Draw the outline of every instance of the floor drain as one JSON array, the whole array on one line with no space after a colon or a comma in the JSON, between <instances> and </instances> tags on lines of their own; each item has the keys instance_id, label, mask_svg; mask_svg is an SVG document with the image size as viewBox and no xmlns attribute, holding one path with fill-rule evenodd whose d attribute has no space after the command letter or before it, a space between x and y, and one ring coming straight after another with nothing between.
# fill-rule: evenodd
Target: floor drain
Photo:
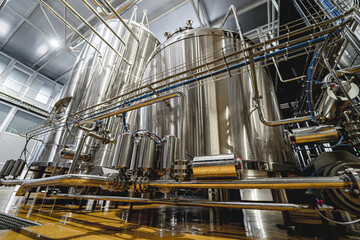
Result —
<instances>
[{"instance_id":1,"label":"floor drain","mask_svg":"<svg viewBox=\"0 0 360 240\"><path fill-rule=\"evenodd\" d=\"M3 213L0 213L0 230L8 230L15 229L32 226L36 226L41 225L41 224L25 219L11 215Z\"/></svg>"}]
</instances>

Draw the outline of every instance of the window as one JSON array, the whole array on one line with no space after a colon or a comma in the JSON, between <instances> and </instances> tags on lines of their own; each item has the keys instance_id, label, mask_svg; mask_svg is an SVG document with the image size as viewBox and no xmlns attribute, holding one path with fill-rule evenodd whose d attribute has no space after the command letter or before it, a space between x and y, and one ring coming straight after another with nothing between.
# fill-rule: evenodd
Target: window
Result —
<instances>
[{"instance_id":1,"label":"window","mask_svg":"<svg viewBox=\"0 0 360 240\"><path fill-rule=\"evenodd\" d=\"M18 110L5 131L11 133L19 134L33 126L43 123L45 120L28 113Z\"/></svg>"},{"instance_id":2,"label":"window","mask_svg":"<svg viewBox=\"0 0 360 240\"><path fill-rule=\"evenodd\" d=\"M20 92L20 91L25 84L29 76L30 75L16 68L13 68L7 78L4 81L3 86L11 90L16 92Z\"/></svg>"},{"instance_id":3,"label":"window","mask_svg":"<svg viewBox=\"0 0 360 240\"><path fill-rule=\"evenodd\" d=\"M28 98L33 99L38 102L45 104L47 104L49 100L52 96L52 93L55 87L55 83L54 83L39 75L38 75L31 84L29 89L25 96Z\"/></svg>"},{"instance_id":4,"label":"window","mask_svg":"<svg viewBox=\"0 0 360 240\"><path fill-rule=\"evenodd\" d=\"M2 73L9 63L10 63L11 59L4 56L0 54L0 74Z\"/></svg>"},{"instance_id":5,"label":"window","mask_svg":"<svg viewBox=\"0 0 360 240\"><path fill-rule=\"evenodd\" d=\"M11 109L12 108L8 106L0 103L0 125L1 125L10 111Z\"/></svg>"}]
</instances>

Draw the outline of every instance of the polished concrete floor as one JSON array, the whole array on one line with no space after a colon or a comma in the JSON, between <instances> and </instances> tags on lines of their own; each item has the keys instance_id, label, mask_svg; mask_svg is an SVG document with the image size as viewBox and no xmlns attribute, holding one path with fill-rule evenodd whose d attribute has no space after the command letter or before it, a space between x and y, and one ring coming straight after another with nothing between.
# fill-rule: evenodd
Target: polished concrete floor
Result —
<instances>
[{"instance_id":1,"label":"polished concrete floor","mask_svg":"<svg viewBox=\"0 0 360 240\"><path fill-rule=\"evenodd\" d=\"M277 211L245 210L234 210L223 208L179 207L156 205L134 205L131 212L126 204L117 206L113 203L100 201L96 202L89 200L85 201L81 210L77 201L65 201L58 197L46 197L41 193L32 193L29 200L25 205L24 199L18 199L10 210L11 214L44 224L39 226L29 227L18 230L6 230L0 231L0 239L59 239L63 240L82 239L181 239L186 240L197 239L201 240L230 239L360 239L356 234L346 229L339 228L333 225L328 226L321 224L321 220L313 211L291 212L294 228L285 228L282 213Z\"/></svg>"}]
</instances>

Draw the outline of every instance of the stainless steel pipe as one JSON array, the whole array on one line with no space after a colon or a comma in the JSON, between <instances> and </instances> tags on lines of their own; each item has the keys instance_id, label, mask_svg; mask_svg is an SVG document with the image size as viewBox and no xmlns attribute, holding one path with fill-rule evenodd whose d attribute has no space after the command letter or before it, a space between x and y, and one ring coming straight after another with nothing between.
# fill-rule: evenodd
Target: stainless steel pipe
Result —
<instances>
[{"instance_id":1,"label":"stainless steel pipe","mask_svg":"<svg viewBox=\"0 0 360 240\"><path fill-rule=\"evenodd\" d=\"M3 9L8 1L9 0L3 0L1 4L0 5L0 11Z\"/></svg>"},{"instance_id":2,"label":"stainless steel pipe","mask_svg":"<svg viewBox=\"0 0 360 240\"><path fill-rule=\"evenodd\" d=\"M56 16L63 22L72 30L77 34L88 44L97 52L101 55L100 56L102 55L100 51L94 46L78 31L68 22L63 18L53 9L47 4L42 0L39 1L45 6Z\"/></svg>"},{"instance_id":3,"label":"stainless steel pipe","mask_svg":"<svg viewBox=\"0 0 360 240\"><path fill-rule=\"evenodd\" d=\"M181 182L177 182L173 180L156 180L146 183L147 187L152 188L194 188L233 189L309 189L337 189L346 188L350 187L350 183L345 181L341 176L336 176L334 177L308 177L286 178L266 178L250 180L226 181L197 181Z\"/></svg>"},{"instance_id":4,"label":"stainless steel pipe","mask_svg":"<svg viewBox=\"0 0 360 240\"><path fill-rule=\"evenodd\" d=\"M173 98L180 97L182 102L182 109L180 118L181 126L181 135L179 138L181 139L180 146L180 159L185 159L186 155L185 143L186 125L187 125L186 121L187 109L186 98L184 94L180 92L175 92L162 96L143 102L133 105L128 106L130 107L123 108L117 111L102 115L93 119L82 122L79 122L77 125L79 126L99 120L111 117L112 116L133 110L137 109L157 103L165 101Z\"/></svg>"},{"instance_id":5,"label":"stainless steel pipe","mask_svg":"<svg viewBox=\"0 0 360 240\"><path fill-rule=\"evenodd\" d=\"M73 12L76 17L80 20L90 29L109 47L119 56L122 58L122 55L108 42L92 27L90 23L85 20L77 11L73 8L64 0L59 0L72 12ZM125 60L123 61L130 65L130 64L126 59L122 59ZM127 24L126 27L128 28Z\"/></svg>"},{"instance_id":6,"label":"stainless steel pipe","mask_svg":"<svg viewBox=\"0 0 360 240\"><path fill-rule=\"evenodd\" d=\"M0 186L5 185L3 186L7 186L9 187L23 184L26 181L23 179L18 179L14 180L0 180Z\"/></svg>"},{"instance_id":7,"label":"stainless steel pipe","mask_svg":"<svg viewBox=\"0 0 360 240\"><path fill-rule=\"evenodd\" d=\"M22 183L16 194L16 196L23 196L27 190L34 187L49 186L67 186L71 187L84 186L92 187L90 186L98 187L96 186L106 185L110 180L108 177L91 175L79 174L69 174L65 175L57 176L45 178L26 180L22 182L18 180L5 180L0 182L0 185L19 185L19 183Z\"/></svg>"},{"instance_id":8,"label":"stainless steel pipe","mask_svg":"<svg viewBox=\"0 0 360 240\"><path fill-rule=\"evenodd\" d=\"M110 9L113 13L121 22L126 28L134 38L137 42L139 42L139 38L136 35L125 22L117 12L108 0L103 0L103 1ZM64 0L60 0L62 1Z\"/></svg>"},{"instance_id":9,"label":"stainless steel pipe","mask_svg":"<svg viewBox=\"0 0 360 240\"><path fill-rule=\"evenodd\" d=\"M296 118L280 119L282 120L271 121L267 120L264 115L264 111L263 106L261 101L261 97L259 93L257 80L256 75L255 61L254 58L253 50L249 50L250 65L250 69L249 76L251 77L255 94L255 100L257 104L258 115L261 122L266 125L269 126L278 126L287 124L292 123L296 123L301 122L308 121L312 119L311 116L307 116Z\"/></svg>"},{"instance_id":10,"label":"stainless steel pipe","mask_svg":"<svg viewBox=\"0 0 360 240\"><path fill-rule=\"evenodd\" d=\"M271 210L289 211L307 209L308 207L307 205L291 204L274 203L244 202L219 202L196 200L180 200L178 199L173 201L164 199L158 199L136 198L126 197L108 196L86 195L81 195L64 194L60 195L53 195L56 196L74 198L87 199L91 199L111 201L121 202L136 203L163 204L170 205L196 206L203 207L214 207L227 208L248 209Z\"/></svg>"},{"instance_id":11,"label":"stainless steel pipe","mask_svg":"<svg viewBox=\"0 0 360 240\"><path fill-rule=\"evenodd\" d=\"M126 46L126 44L124 40L112 29L104 18L102 18L102 17L97 11L97 10L92 7L87 1L88 0L82 0L82 1L86 7L94 13L97 17L111 32Z\"/></svg>"},{"instance_id":12,"label":"stainless steel pipe","mask_svg":"<svg viewBox=\"0 0 360 240\"><path fill-rule=\"evenodd\" d=\"M287 178L268 178L248 180L230 181L198 181L178 182L174 180L154 180L144 184L149 188L191 188L236 189L315 189L337 189L350 188L352 184L348 182L341 176L335 176L333 177L309 177ZM38 179L26 180L1 180L0 185L11 186L22 184L16 195L19 196L23 195L29 188L45 186L95 186L107 185L111 181L109 177L78 174L69 174L58 176Z\"/></svg>"}]
</instances>

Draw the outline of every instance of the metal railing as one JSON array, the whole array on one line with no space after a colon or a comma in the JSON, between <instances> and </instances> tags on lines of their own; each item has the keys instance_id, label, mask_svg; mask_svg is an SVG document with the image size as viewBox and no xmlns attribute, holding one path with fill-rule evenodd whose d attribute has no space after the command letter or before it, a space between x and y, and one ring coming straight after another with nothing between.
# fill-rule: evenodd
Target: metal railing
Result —
<instances>
[{"instance_id":1,"label":"metal railing","mask_svg":"<svg viewBox=\"0 0 360 240\"><path fill-rule=\"evenodd\" d=\"M28 136L34 136L46 133L64 126L77 124L85 120L88 121L94 119L101 114L114 112L122 108L125 102L132 104L158 95L165 94L180 88L190 89L251 71L251 68L246 67L253 61L255 70L256 69L275 64L272 58L276 56L276 63L312 53L318 44L325 40L326 35L350 24L353 22L353 14L356 8L350 8L346 5L337 16L330 18L328 16L329 12L320 11L315 15L305 17L275 28L260 33L248 39L238 40L222 49L181 65L145 79L135 85L129 85L124 94L114 97L103 102L81 110L65 119L62 119L50 125L44 125L26 132ZM335 24L338 20L342 20L341 24ZM310 119L307 115L302 121ZM233 32L234 37L239 33ZM216 60L212 56L219 56ZM247 53L252 53L251 58ZM339 11L339 7L337 9L333 11ZM269 35L275 37L269 38Z\"/></svg>"}]
</instances>

